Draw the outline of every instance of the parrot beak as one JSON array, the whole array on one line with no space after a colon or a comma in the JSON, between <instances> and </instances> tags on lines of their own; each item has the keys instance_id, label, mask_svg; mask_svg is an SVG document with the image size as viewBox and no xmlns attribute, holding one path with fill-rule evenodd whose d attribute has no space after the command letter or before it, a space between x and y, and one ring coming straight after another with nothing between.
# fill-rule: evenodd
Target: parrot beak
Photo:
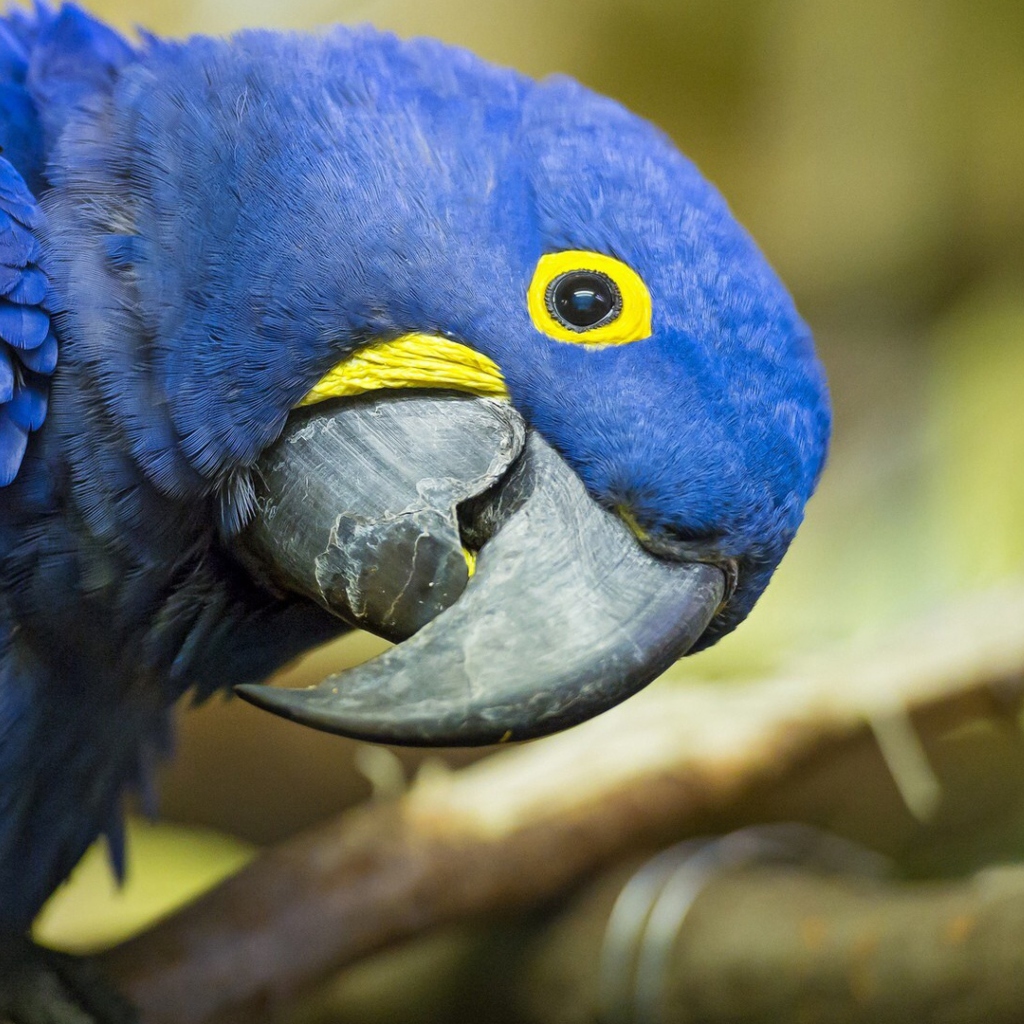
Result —
<instances>
[{"instance_id":1,"label":"parrot beak","mask_svg":"<svg viewBox=\"0 0 1024 1024\"><path fill-rule=\"evenodd\" d=\"M427 746L480 745L542 736L591 718L638 691L686 652L703 632L724 599L726 576L717 566L661 560L643 549L622 520L593 501L576 475L536 432L527 432L510 405L438 391L336 404L299 415L258 466L264 484L256 519L242 539L247 564L275 586L306 594L348 621L402 642L377 658L301 691L250 685L235 688L243 699L317 729L380 742ZM474 574L468 549L478 549Z\"/></svg>"},{"instance_id":2,"label":"parrot beak","mask_svg":"<svg viewBox=\"0 0 1024 1024\"><path fill-rule=\"evenodd\" d=\"M355 398L293 414L281 437L261 458L256 472L258 513L238 540L235 550L251 574L273 590L299 592L348 623L396 642L407 639L460 597L474 568L475 556L463 543L459 509L494 486L507 472L524 447L524 422L508 403L439 392Z\"/></svg>"}]
</instances>

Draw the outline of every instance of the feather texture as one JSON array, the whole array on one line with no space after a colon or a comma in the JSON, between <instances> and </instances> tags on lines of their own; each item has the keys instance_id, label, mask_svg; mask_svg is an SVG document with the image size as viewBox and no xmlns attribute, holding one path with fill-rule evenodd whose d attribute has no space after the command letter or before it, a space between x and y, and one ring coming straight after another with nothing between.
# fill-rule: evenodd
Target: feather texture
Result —
<instances>
[{"instance_id":1,"label":"feather texture","mask_svg":"<svg viewBox=\"0 0 1024 1024\"><path fill-rule=\"evenodd\" d=\"M0 291L4 292L0 304L0 478L0 486L9 484L16 476L27 446L27 434L41 426L46 412L46 379L56 366L56 344L50 333L50 318L45 306L49 281L38 265L39 244L34 233L42 226L43 219L34 199L17 170L7 159L0 157Z\"/></svg>"},{"instance_id":2,"label":"feather texture","mask_svg":"<svg viewBox=\"0 0 1024 1024\"><path fill-rule=\"evenodd\" d=\"M793 536L824 460L829 427L827 390L806 329L783 286L716 192L655 128L564 78L537 83L431 40L402 41L371 29L338 29L317 37L248 31L231 40L127 41L71 5L12 12L0 24L0 483L0 738L0 930L23 928L93 839L105 832L117 870L124 866L118 819L125 790L149 790L151 766L169 749L168 707L192 686L200 698L223 686L263 679L276 666L342 628L316 607L263 591L227 554L224 542L252 512L252 467L301 398L337 361L371 339L423 333L453 339L497 363L513 402L605 505L626 507L642 530L702 545L703 557L736 561L741 584L701 643L731 630L754 604ZM561 343L536 331L525 298L540 257L566 249L603 253L630 265L652 295L651 336L609 348Z\"/></svg>"}]
</instances>

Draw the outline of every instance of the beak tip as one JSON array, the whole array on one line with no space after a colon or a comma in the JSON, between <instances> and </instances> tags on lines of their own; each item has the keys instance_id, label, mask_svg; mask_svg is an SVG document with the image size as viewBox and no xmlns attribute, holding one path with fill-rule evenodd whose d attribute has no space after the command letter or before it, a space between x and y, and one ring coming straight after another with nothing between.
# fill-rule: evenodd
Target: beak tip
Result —
<instances>
[{"instance_id":1,"label":"beak tip","mask_svg":"<svg viewBox=\"0 0 1024 1024\"><path fill-rule=\"evenodd\" d=\"M301 714L302 700L296 700L297 692L262 684L241 684L233 687L233 691L237 696L256 707L294 721L303 722L306 718Z\"/></svg>"}]
</instances>

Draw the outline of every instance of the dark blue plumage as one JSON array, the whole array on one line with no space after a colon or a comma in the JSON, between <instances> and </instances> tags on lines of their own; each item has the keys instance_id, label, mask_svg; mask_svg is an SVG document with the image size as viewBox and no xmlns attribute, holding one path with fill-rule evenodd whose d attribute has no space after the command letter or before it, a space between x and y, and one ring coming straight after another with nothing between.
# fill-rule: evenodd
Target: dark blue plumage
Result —
<instances>
[{"instance_id":1,"label":"dark blue plumage","mask_svg":"<svg viewBox=\"0 0 1024 1024\"><path fill-rule=\"evenodd\" d=\"M166 749L166 708L192 684L202 692L256 678L337 628L321 611L264 593L222 551L222 539L247 517L253 496L249 470L311 385L345 354L369 339L426 331L458 339L499 363L515 405L573 467L599 502L627 509L646 534L739 567L737 592L703 639L705 646L742 620L794 535L823 461L828 429L827 398L809 335L780 283L716 193L656 129L566 79L537 83L430 40L404 42L369 29L337 29L319 38L251 32L230 40L126 42L73 7L10 15L0 27L0 338L0 479L17 478L0 497L0 928L23 928L98 832L118 837L121 796ZM600 348L554 342L532 326L524 298L539 256L563 248L607 252L638 270L653 295L653 335L632 344ZM47 416L45 377L54 372Z\"/></svg>"}]
</instances>

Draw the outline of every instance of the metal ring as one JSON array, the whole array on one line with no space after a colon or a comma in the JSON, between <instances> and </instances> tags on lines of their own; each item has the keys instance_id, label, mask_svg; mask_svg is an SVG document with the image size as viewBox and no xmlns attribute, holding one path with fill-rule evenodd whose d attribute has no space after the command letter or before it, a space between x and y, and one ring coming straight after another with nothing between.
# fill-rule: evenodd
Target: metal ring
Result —
<instances>
[{"instance_id":1,"label":"metal ring","mask_svg":"<svg viewBox=\"0 0 1024 1024\"><path fill-rule=\"evenodd\" d=\"M598 1020L603 1024L661 1024L664 983L672 953L691 908L709 884L719 873L756 863L808 863L824 871L877 877L888 871L888 861L884 857L837 836L798 822L747 827L718 838L688 840L663 851L647 862L629 879L617 898L607 924L601 950L598 995Z\"/></svg>"},{"instance_id":2,"label":"metal ring","mask_svg":"<svg viewBox=\"0 0 1024 1024\"><path fill-rule=\"evenodd\" d=\"M624 1024L632 1020L633 980L640 943L653 907L681 861L685 861L705 846L706 840L695 839L685 841L660 852L642 865L627 881L616 900L606 926L599 959L598 1002L598 1019L604 1024Z\"/></svg>"}]
</instances>

